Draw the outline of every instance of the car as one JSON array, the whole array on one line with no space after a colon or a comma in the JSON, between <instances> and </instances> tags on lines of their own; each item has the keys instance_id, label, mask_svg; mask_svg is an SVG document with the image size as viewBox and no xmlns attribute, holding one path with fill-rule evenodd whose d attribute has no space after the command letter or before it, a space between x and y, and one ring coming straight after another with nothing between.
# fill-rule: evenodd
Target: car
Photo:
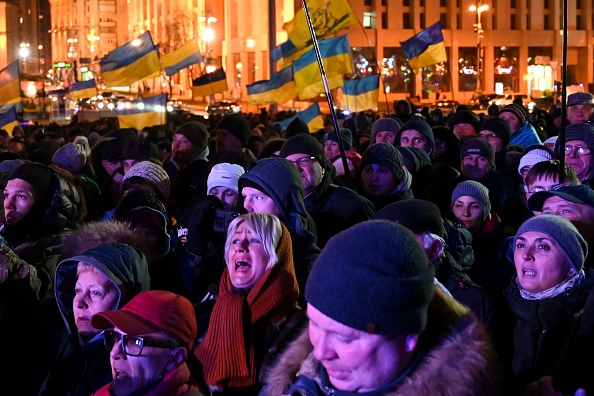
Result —
<instances>
[{"instance_id":1,"label":"car","mask_svg":"<svg viewBox=\"0 0 594 396\"><path fill-rule=\"evenodd\" d=\"M468 103L469 108L473 109L477 109L481 110L485 109L490 105L490 101L497 97L498 95L494 93L490 94L474 94L473 96Z\"/></svg>"},{"instance_id":2,"label":"car","mask_svg":"<svg viewBox=\"0 0 594 396\"><path fill-rule=\"evenodd\" d=\"M205 111L210 115L224 115L237 113L241 113L242 109L241 105L236 102L225 101L221 101L214 104L205 107Z\"/></svg>"},{"instance_id":3,"label":"car","mask_svg":"<svg viewBox=\"0 0 594 396\"><path fill-rule=\"evenodd\" d=\"M503 95L494 99L495 104L501 107L512 104L518 100L521 100L524 106L524 107L528 107L531 101L530 96L526 94L512 93L507 94Z\"/></svg>"},{"instance_id":4,"label":"car","mask_svg":"<svg viewBox=\"0 0 594 396\"><path fill-rule=\"evenodd\" d=\"M459 104L457 101L449 99L442 99L444 100L440 100L433 103L433 107L439 108L443 110L449 110L451 111L455 109Z\"/></svg>"}]
</instances>

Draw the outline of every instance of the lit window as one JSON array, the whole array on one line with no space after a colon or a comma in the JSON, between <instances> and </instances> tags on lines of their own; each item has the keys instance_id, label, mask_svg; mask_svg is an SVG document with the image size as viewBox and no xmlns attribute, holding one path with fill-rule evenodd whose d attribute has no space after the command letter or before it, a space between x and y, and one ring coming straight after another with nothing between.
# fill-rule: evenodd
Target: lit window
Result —
<instances>
[{"instance_id":1,"label":"lit window","mask_svg":"<svg viewBox=\"0 0 594 396\"><path fill-rule=\"evenodd\" d=\"M364 12L363 15L363 24L365 28L375 28L376 24L375 21L376 17L375 12Z\"/></svg>"}]
</instances>

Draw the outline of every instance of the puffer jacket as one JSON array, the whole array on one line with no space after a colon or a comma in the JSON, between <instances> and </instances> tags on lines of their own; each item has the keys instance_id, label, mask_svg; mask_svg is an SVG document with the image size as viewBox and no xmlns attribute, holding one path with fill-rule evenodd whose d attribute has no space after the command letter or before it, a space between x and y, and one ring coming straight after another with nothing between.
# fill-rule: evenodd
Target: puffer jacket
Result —
<instances>
[{"instance_id":1,"label":"puffer jacket","mask_svg":"<svg viewBox=\"0 0 594 396\"><path fill-rule=\"evenodd\" d=\"M82 343L79 338L73 311L73 303L75 292L77 266L80 261L93 266L112 281L119 291L118 298L112 309L119 309L140 291L149 290L150 282L147 263L144 254L131 246L119 243L109 243L100 245L81 254L60 262L56 271L55 293L56 301L66 327L66 332L62 334L62 342L46 379L40 391L39 395L87 395L112 381L109 353L103 346L103 340L100 333L88 342Z\"/></svg>"}]
</instances>

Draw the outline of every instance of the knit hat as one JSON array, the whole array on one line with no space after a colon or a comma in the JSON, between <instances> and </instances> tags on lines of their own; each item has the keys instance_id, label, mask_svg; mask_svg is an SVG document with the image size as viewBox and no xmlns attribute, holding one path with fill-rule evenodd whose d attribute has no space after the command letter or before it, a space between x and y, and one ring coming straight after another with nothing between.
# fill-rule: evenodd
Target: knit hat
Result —
<instances>
[{"instance_id":1,"label":"knit hat","mask_svg":"<svg viewBox=\"0 0 594 396\"><path fill-rule=\"evenodd\" d=\"M37 197L40 197L44 195L50 186L52 179L49 168L42 165L31 163L25 163L14 170L10 176L9 181L15 179L21 179L29 183L32 187Z\"/></svg>"},{"instance_id":2,"label":"knit hat","mask_svg":"<svg viewBox=\"0 0 594 396\"><path fill-rule=\"evenodd\" d=\"M430 142L430 146L431 148L429 154L433 153L435 149L435 140L434 136L433 131L430 126L423 117L417 116L411 116L410 120L405 123L400 129L398 133L396 138L396 142L399 142L400 137L402 133L407 130L413 130L417 131L427 137Z\"/></svg>"},{"instance_id":3,"label":"knit hat","mask_svg":"<svg viewBox=\"0 0 594 396\"><path fill-rule=\"evenodd\" d=\"M375 142L375 136L380 132L384 131L388 131L393 133L397 135L400 129L400 124L396 120L392 118L387 117L385 118L380 118L373 123L371 128L373 137Z\"/></svg>"},{"instance_id":4,"label":"knit hat","mask_svg":"<svg viewBox=\"0 0 594 396\"><path fill-rule=\"evenodd\" d=\"M418 148L414 147L407 147L397 146L396 148L400 153L403 160L403 164L409 172L414 175L416 172L425 167L431 167L431 160L428 153Z\"/></svg>"},{"instance_id":5,"label":"knit hat","mask_svg":"<svg viewBox=\"0 0 594 396\"><path fill-rule=\"evenodd\" d=\"M502 141L502 145L504 148L508 146L510 142L511 138L511 132L510 127L508 122L498 117L489 117L484 120L479 130L479 133L484 130L492 132L498 136Z\"/></svg>"},{"instance_id":6,"label":"knit hat","mask_svg":"<svg viewBox=\"0 0 594 396\"><path fill-rule=\"evenodd\" d=\"M579 140L584 141L592 151L594 148L594 124L586 122L574 124L569 125L566 129L565 142L568 142L572 140ZM555 147L555 152L559 153L559 145L560 141L558 140Z\"/></svg>"},{"instance_id":7,"label":"knit hat","mask_svg":"<svg viewBox=\"0 0 594 396\"><path fill-rule=\"evenodd\" d=\"M505 112L509 112L511 113L519 119L521 125L524 125L526 121L526 115L525 111L523 107L515 103L512 103L512 104L504 106L499 112L499 116L501 116L501 114Z\"/></svg>"},{"instance_id":8,"label":"knit hat","mask_svg":"<svg viewBox=\"0 0 594 396\"><path fill-rule=\"evenodd\" d=\"M572 267L578 271L582 270L585 259L588 253L588 247L586 242L577 229L571 222L562 216L554 215L540 215L529 219L521 225L516 234L513 247L515 252L517 239L525 233L531 231L541 232L548 236L563 252Z\"/></svg>"},{"instance_id":9,"label":"knit hat","mask_svg":"<svg viewBox=\"0 0 594 396\"><path fill-rule=\"evenodd\" d=\"M139 140L128 145L124 153L124 160L139 160L143 161L148 160L153 160L160 161L160 155L158 146L150 140L146 139L139 139Z\"/></svg>"},{"instance_id":10,"label":"knit hat","mask_svg":"<svg viewBox=\"0 0 594 396\"><path fill-rule=\"evenodd\" d=\"M528 208L533 211L541 211L546 200L552 196L557 196L567 201L580 204L585 204L594 207L594 190L584 184L576 185L569 183L563 183L552 188L551 190L538 192L530 196L527 203Z\"/></svg>"},{"instance_id":11,"label":"knit hat","mask_svg":"<svg viewBox=\"0 0 594 396\"><path fill-rule=\"evenodd\" d=\"M52 162L57 165L61 168L66 170L72 173L76 173L82 169L86 163L87 158L84 147L81 145L72 143L68 143L61 147L55 152L53 157Z\"/></svg>"},{"instance_id":12,"label":"knit hat","mask_svg":"<svg viewBox=\"0 0 594 396\"><path fill-rule=\"evenodd\" d=\"M558 139L558 136L553 136L551 137L550 137L543 142L543 145L552 144L554 146L556 143Z\"/></svg>"},{"instance_id":13,"label":"knit hat","mask_svg":"<svg viewBox=\"0 0 594 396\"><path fill-rule=\"evenodd\" d=\"M545 146L534 146L526 151L522 156L519 163L518 172L521 176L521 171L524 167L528 166L532 166L537 163L554 159L553 158L553 153L549 150L544 147Z\"/></svg>"},{"instance_id":14,"label":"knit hat","mask_svg":"<svg viewBox=\"0 0 594 396\"><path fill-rule=\"evenodd\" d=\"M13 159L11 160L3 160L0 164L0 173L5 173L10 174L17 168L25 164L25 161L24 161L20 159Z\"/></svg>"},{"instance_id":15,"label":"knit hat","mask_svg":"<svg viewBox=\"0 0 594 396\"><path fill-rule=\"evenodd\" d=\"M132 166L124 175L123 180L124 181L133 177L139 177L145 179L154 184L159 192L165 200L168 200L170 189L170 179L167 173L162 166L149 161L142 161Z\"/></svg>"},{"instance_id":16,"label":"knit hat","mask_svg":"<svg viewBox=\"0 0 594 396\"><path fill-rule=\"evenodd\" d=\"M306 285L305 298L314 307L325 315L346 326L369 333L391 336L422 333L426 326L428 306L434 295L434 267L429 261L413 233L404 227L393 222L382 220L370 220L358 224L336 235L330 239L314 263Z\"/></svg>"},{"instance_id":17,"label":"knit hat","mask_svg":"<svg viewBox=\"0 0 594 396\"><path fill-rule=\"evenodd\" d=\"M224 116L218 124L215 130L224 130L230 133L238 139L242 144L244 148L247 147L248 140L251 134L251 130L250 126L245 118L240 114L231 114Z\"/></svg>"},{"instance_id":18,"label":"knit hat","mask_svg":"<svg viewBox=\"0 0 594 396\"><path fill-rule=\"evenodd\" d=\"M284 134L286 139L288 139L299 134L311 134L308 126L303 120L297 117L292 121L290 122L286 129Z\"/></svg>"},{"instance_id":19,"label":"knit hat","mask_svg":"<svg viewBox=\"0 0 594 396\"><path fill-rule=\"evenodd\" d=\"M580 105L594 105L594 95L588 92L578 92L576 93L570 94L567 98L567 107L571 106Z\"/></svg>"},{"instance_id":20,"label":"knit hat","mask_svg":"<svg viewBox=\"0 0 594 396\"><path fill-rule=\"evenodd\" d=\"M130 335L140 335L163 331L177 341L191 353L197 330L196 319L193 307L189 300L179 295L166 291L151 290L142 292L135 296L119 310L103 312L92 316L92 326L97 329L105 329L115 327Z\"/></svg>"},{"instance_id":21,"label":"knit hat","mask_svg":"<svg viewBox=\"0 0 594 396\"><path fill-rule=\"evenodd\" d=\"M478 131L480 124L480 119L477 114L469 110L459 110L449 115L448 120L448 126L450 130L453 130L456 125L466 123L464 124L469 124L473 127L475 131Z\"/></svg>"},{"instance_id":22,"label":"knit hat","mask_svg":"<svg viewBox=\"0 0 594 396\"><path fill-rule=\"evenodd\" d=\"M347 128L340 128L339 131L344 147L345 151L352 150L352 132ZM330 140L338 143L338 138L335 130L333 130L325 134L323 138L322 143L323 144L328 140Z\"/></svg>"},{"instance_id":23,"label":"knit hat","mask_svg":"<svg viewBox=\"0 0 594 396\"><path fill-rule=\"evenodd\" d=\"M495 156L494 151L491 145L486 140L479 138L471 138L465 142L462 146L460 154L460 161L462 161L465 156L473 154L477 154L489 160L490 163L493 167L495 164Z\"/></svg>"},{"instance_id":24,"label":"knit hat","mask_svg":"<svg viewBox=\"0 0 594 396\"><path fill-rule=\"evenodd\" d=\"M442 237L445 233L445 229L439 208L434 203L419 199L406 199L388 205L381 209L374 215L373 219L380 219L392 221L402 225L416 234L420 234L426 232L430 232Z\"/></svg>"},{"instance_id":25,"label":"knit hat","mask_svg":"<svg viewBox=\"0 0 594 396\"><path fill-rule=\"evenodd\" d=\"M245 173L244 168L236 164L224 163L214 164L208 176L207 183L207 193L210 193L211 190L216 187L224 187L232 190L237 193L239 193L238 184L239 177Z\"/></svg>"},{"instance_id":26,"label":"knit hat","mask_svg":"<svg viewBox=\"0 0 594 396\"><path fill-rule=\"evenodd\" d=\"M306 154L315 157L320 164L324 164L326 159L322 145L311 135L303 133L300 133L288 139L283 145L278 157L285 158L293 154Z\"/></svg>"},{"instance_id":27,"label":"knit hat","mask_svg":"<svg viewBox=\"0 0 594 396\"><path fill-rule=\"evenodd\" d=\"M396 181L401 180L404 175L403 160L399 151L392 145L388 143L375 143L377 144L370 145L364 153L362 157L359 169L360 173L367 165L376 164L382 166L390 170L394 176Z\"/></svg>"},{"instance_id":28,"label":"knit hat","mask_svg":"<svg viewBox=\"0 0 594 396\"><path fill-rule=\"evenodd\" d=\"M469 196L473 198L482 206L483 214L483 219L487 218L491 210L491 206L488 189L484 186L476 181L468 180L460 183L456 186L452 193L451 200L451 208L453 208L456 200L462 196Z\"/></svg>"},{"instance_id":29,"label":"knit hat","mask_svg":"<svg viewBox=\"0 0 594 396\"><path fill-rule=\"evenodd\" d=\"M174 133L183 135L191 143L193 147L196 152L201 153L207 147L208 143L209 134L205 125L201 123L192 121L185 123L178 128Z\"/></svg>"}]
</instances>

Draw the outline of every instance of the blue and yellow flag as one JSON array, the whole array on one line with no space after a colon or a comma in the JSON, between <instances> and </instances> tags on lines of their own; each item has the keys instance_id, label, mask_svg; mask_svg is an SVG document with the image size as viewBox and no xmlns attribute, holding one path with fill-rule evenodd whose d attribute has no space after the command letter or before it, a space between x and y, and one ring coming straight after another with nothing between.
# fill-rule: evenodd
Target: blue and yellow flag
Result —
<instances>
[{"instance_id":1,"label":"blue and yellow flag","mask_svg":"<svg viewBox=\"0 0 594 396\"><path fill-rule=\"evenodd\" d=\"M76 99L89 98L97 96L97 90L96 81L93 79L88 81L78 82L74 83L70 85L69 90L69 97L74 100Z\"/></svg>"},{"instance_id":2,"label":"blue and yellow flag","mask_svg":"<svg viewBox=\"0 0 594 396\"><path fill-rule=\"evenodd\" d=\"M286 130L290 123L297 118L300 118L303 122L307 124L309 129L311 133L315 133L319 130L324 128L324 119L319 106L318 102L316 102L305 110L296 114L296 115L290 118L275 122L281 125L283 130Z\"/></svg>"},{"instance_id":3,"label":"blue and yellow flag","mask_svg":"<svg viewBox=\"0 0 594 396\"><path fill-rule=\"evenodd\" d=\"M213 72L205 74L201 76L193 81L192 86L193 98L198 96L203 97L214 95L214 94L223 92L228 90L228 87L225 72L223 68L219 68Z\"/></svg>"},{"instance_id":4,"label":"blue and yellow flag","mask_svg":"<svg viewBox=\"0 0 594 396\"><path fill-rule=\"evenodd\" d=\"M433 65L438 63L447 61L447 54L442 29L441 22L437 22L409 39L401 43L402 48L406 55L410 66L413 72L417 73L421 68Z\"/></svg>"},{"instance_id":5,"label":"blue and yellow flag","mask_svg":"<svg viewBox=\"0 0 594 396\"><path fill-rule=\"evenodd\" d=\"M10 106L8 110L0 114L0 128L12 134L12 131L14 127L19 125L19 120L18 122L15 106Z\"/></svg>"},{"instance_id":6,"label":"blue and yellow flag","mask_svg":"<svg viewBox=\"0 0 594 396\"><path fill-rule=\"evenodd\" d=\"M272 75L271 80L263 80L247 86L247 92L250 103L257 104L282 104L296 97L295 82L293 76L293 68L290 66Z\"/></svg>"},{"instance_id":7,"label":"blue and yellow flag","mask_svg":"<svg viewBox=\"0 0 594 396\"><path fill-rule=\"evenodd\" d=\"M317 39L321 40L330 35L350 26L358 23L357 17L347 0L311 0L307 3L312 24L315 30ZM297 12L292 20L284 24L283 29L288 33L288 41L276 47L271 51L271 55L274 60L278 62L282 58L289 58L300 50L311 46L312 42L303 7ZM287 64L287 60L283 63Z\"/></svg>"},{"instance_id":8,"label":"blue and yellow flag","mask_svg":"<svg viewBox=\"0 0 594 396\"><path fill-rule=\"evenodd\" d=\"M21 102L20 89L20 80L19 65L18 60L13 62L0 71L0 106L4 106L10 104Z\"/></svg>"},{"instance_id":9,"label":"blue and yellow flag","mask_svg":"<svg viewBox=\"0 0 594 396\"><path fill-rule=\"evenodd\" d=\"M379 75L372 75L370 76L366 76L360 79L350 80L345 81L342 90L342 107L348 109L352 112L358 112L377 108L379 89Z\"/></svg>"},{"instance_id":10,"label":"blue and yellow flag","mask_svg":"<svg viewBox=\"0 0 594 396\"><path fill-rule=\"evenodd\" d=\"M163 55L162 59L164 71L167 76L172 76L181 70L190 66L205 61L199 50L196 39L191 39L184 44L179 48L167 54Z\"/></svg>"},{"instance_id":11,"label":"blue and yellow flag","mask_svg":"<svg viewBox=\"0 0 594 396\"><path fill-rule=\"evenodd\" d=\"M149 30L135 39L112 51L100 60L101 75L105 83L109 86L127 86L137 81L149 78L157 77L160 75L161 67L159 57L158 46L154 45Z\"/></svg>"},{"instance_id":12,"label":"blue and yellow flag","mask_svg":"<svg viewBox=\"0 0 594 396\"><path fill-rule=\"evenodd\" d=\"M352 62L349 43L346 35L338 37L324 40L319 43L319 48L326 75L330 89L336 88L342 86L344 82L343 75L353 73ZM293 61L293 69L296 88L300 100L309 99L315 97L321 93L325 92L315 52L314 50L310 50L300 57L297 61Z\"/></svg>"},{"instance_id":13,"label":"blue and yellow flag","mask_svg":"<svg viewBox=\"0 0 594 396\"><path fill-rule=\"evenodd\" d=\"M133 128L139 131L146 127L166 124L167 98L167 94L162 94L154 96L130 101L122 101L118 103L117 112L117 116L120 128Z\"/></svg>"}]
</instances>

